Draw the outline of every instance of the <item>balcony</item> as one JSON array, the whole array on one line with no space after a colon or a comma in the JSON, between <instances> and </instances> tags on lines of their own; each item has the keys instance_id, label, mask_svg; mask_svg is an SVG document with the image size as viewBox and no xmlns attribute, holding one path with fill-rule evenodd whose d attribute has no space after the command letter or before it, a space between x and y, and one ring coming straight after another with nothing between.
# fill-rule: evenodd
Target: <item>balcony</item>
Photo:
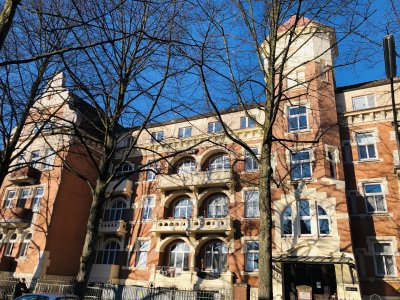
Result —
<instances>
[{"instance_id":1,"label":"balcony","mask_svg":"<svg viewBox=\"0 0 400 300\"><path fill-rule=\"evenodd\" d=\"M133 184L132 180L126 179L119 183L118 185L119 180L112 181L108 186L106 190L106 195L107 197L111 197L122 196L131 197L133 189L132 190Z\"/></svg>"},{"instance_id":2,"label":"balcony","mask_svg":"<svg viewBox=\"0 0 400 300\"><path fill-rule=\"evenodd\" d=\"M18 228L24 228L29 226L31 222L32 218L32 210L30 209L21 208L15 207L17 208L4 208L0 210L0 227L5 228L13 229Z\"/></svg>"},{"instance_id":3,"label":"balcony","mask_svg":"<svg viewBox=\"0 0 400 300\"><path fill-rule=\"evenodd\" d=\"M226 218L207 218L181 219L174 219L154 220L152 226L151 231L159 234L174 233L185 233L183 234L192 233L224 233L229 234L233 228L233 221L228 217Z\"/></svg>"},{"instance_id":4,"label":"balcony","mask_svg":"<svg viewBox=\"0 0 400 300\"><path fill-rule=\"evenodd\" d=\"M224 170L222 171L215 171L211 172L209 171L199 172L191 174L182 174L164 175L160 178L159 183L159 188L164 191L167 190L181 189L183 187L199 187L206 186L208 187L229 185L231 182L231 170Z\"/></svg>"},{"instance_id":5,"label":"balcony","mask_svg":"<svg viewBox=\"0 0 400 300\"><path fill-rule=\"evenodd\" d=\"M101 220L99 224L99 228L98 230L99 234L115 234L119 236L123 236L127 233L126 226L126 222L122 220L116 221L103 221Z\"/></svg>"},{"instance_id":6,"label":"balcony","mask_svg":"<svg viewBox=\"0 0 400 300\"><path fill-rule=\"evenodd\" d=\"M31 166L26 166L24 167L12 172L9 176L9 180L15 184L19 185L28 184L34 184L40 182L41 171Z\"/></svg>"},{"instance_id":7,"label":"balcony","mask_svg":"<svg viewBox=\"0 0 400 300\"><path fill-rule=\"evenodd\" d=\"M95 282L103 282L110 281L111 283L118 282L119 273L120 267L120 265L108 264L93 264L90 275L89 280Z\"/></svg>"}]
</instances>

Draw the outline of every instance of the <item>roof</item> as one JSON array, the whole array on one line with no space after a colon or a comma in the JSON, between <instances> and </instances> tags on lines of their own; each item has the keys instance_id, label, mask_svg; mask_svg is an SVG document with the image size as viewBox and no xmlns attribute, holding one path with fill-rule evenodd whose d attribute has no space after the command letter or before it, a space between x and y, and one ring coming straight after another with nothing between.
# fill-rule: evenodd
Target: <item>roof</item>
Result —
<instances>
[{"instance_id":1,"label":"roof","mask_svg":"<svg viewBox=\"0 0 400 300\"><path fill-rule=\"evenodd\" d=\"M383 85L390 84L390 79L386 78L387 79L382 79L364 82L345 86L335 88L335 93L340 93L361 89L374 87ZM400 76L394 78L394 82L400 82Z\"/></svg>"},{"instance_id":2,"label":"roof","mask_svg":"<svg viewBox=\"0 0 400 300\"><path fill-rule=\"evenodd\" d=\"M278 28L278 32L286 31L292 28L295 24L297 15L292 15L289 19ZM301 27L306 26L310 24L314 24L320 26L324 26L324 27L326 26L318 22L311 20L304 16L299 16L299 18L297 22L296 27Z\"/></svg>"}]
</instances>

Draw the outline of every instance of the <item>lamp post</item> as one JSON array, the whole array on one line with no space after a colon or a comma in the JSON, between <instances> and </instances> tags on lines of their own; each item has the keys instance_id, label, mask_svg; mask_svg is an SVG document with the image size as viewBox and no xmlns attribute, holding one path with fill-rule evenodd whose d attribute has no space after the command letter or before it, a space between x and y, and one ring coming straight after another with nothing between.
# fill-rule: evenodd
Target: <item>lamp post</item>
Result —
<instances>
[{"instance_id":1,"label":"lamp post","mask_svg":"<svg viewBox=\"0 0 400 300\"><path fill-rule=\"evenodd\" d=\"M392 35L386 35L383 40L384 50L384 56L386 76L390 79L391 93L391 97L393 117L393 123L395 134L397 146L398 158L397 165L395 165L395 170L400 169L400 140L398 119L394 93L394 82L393 78L396 77L396 54L394 36Z\"/></svg>"}]
</instances>

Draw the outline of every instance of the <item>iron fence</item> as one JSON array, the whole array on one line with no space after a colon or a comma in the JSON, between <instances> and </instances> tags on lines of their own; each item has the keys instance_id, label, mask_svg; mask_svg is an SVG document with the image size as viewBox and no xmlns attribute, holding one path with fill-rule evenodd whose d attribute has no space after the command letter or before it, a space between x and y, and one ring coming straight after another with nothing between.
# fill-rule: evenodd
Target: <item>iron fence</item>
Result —
<instances>
[{"instance_id":1,"label":"iron fence","mask_svg":"<svg viewBox=\"0 0 400 300\"><path fill-rule=\"evenodd\" d=\"M106 282L107 283L93 283L88 285L85 296L85 300L232 300L232 295L231 290L189 290L173 288L155 287L150 288L146 287L118 285L114 285ZM75 284L74 280L62 278L40 277L25 277L27 286L31 292L73 294L75 289ZM13 299L14 288L20 278L13 278L11 274L5 275L0 273L0 300Z\"/></svg>"}]
</instances>

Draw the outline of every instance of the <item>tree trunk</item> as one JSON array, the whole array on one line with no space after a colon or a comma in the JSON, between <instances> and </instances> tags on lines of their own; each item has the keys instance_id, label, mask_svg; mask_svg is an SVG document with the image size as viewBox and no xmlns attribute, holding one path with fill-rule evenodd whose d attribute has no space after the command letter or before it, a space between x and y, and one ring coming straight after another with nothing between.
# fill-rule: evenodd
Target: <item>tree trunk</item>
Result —
<instances>
[{"instance_id":1,"label":"tree trunk","mask_svg":"<svg viewBox=\"0 0 400 300\"><path fill-rule=\"evenodd\" d=\"M87 231L81 257L80 260L79 271L77 276L77 280L75 293L81 298L79 299L84 299L85 294L90 274L92 267L98 239L98 231L100 216L101 216L102 206L105 200L105 184L100 180L101 179L97 180L95 190L93 194L92 203L89 215L87 227Z\"/></svg>"},{"instance_id":2,"label":"tree trunk","mask_svg":"<svg viewBox=\"0 0 400 300\"><path fill-rule=\"evenodd\" d=\"M5 0L3 8L0 14L0 52L2 48L10 28L16 11L18 5L20 4L21 0Z\"/></svg>"}]
</instances>

